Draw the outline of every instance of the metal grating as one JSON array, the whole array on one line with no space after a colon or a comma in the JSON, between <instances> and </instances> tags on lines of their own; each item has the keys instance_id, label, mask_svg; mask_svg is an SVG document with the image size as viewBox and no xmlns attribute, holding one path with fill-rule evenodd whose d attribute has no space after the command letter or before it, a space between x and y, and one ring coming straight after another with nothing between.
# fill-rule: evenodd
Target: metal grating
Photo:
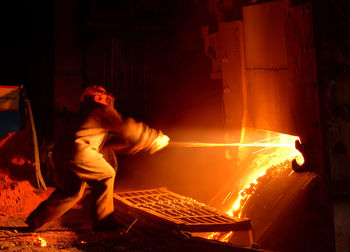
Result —
<instances>
[{"instance_id":1,"label":"metal grating","mask_svg":"<svg viewBox=\"0 0 350 252\"><path fill-rule=\"evenodd\" d=\"M114 194L117 204L123 204L129 208L135 210L140 214L144 213L146 217L149 216L157 218L161 222L175 224L179 230L197 232L215 232L226 231L249 230L251 229L251 224L250 219L245 218L239 219L232 218L232 217L215 209L188 197L183 196L170 191L163 187L159 188L139 191L122 192Z\"/></svg>"}]
</instances>

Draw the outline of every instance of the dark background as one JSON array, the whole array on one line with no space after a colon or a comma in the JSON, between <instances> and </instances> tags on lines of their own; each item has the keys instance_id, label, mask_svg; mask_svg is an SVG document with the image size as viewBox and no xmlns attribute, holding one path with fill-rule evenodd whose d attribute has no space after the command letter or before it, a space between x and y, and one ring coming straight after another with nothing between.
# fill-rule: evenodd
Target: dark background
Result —
<instances>
[{"instance_id":1,"label":"dark background","mask_svg":"<svg viewBox=\"0 0 350 252\"><path fill-rule=\"evenodd\" d=\"M222 81L210 79L210 61L203 51L203 42L201 36L201 26L210 24L215 18L209 15L206 1L41 1L24 0L8 3L2 8L1 23L2 36L0 81L2 85L16 85L23 84L31 101L40 143L55 141L59 135L69 113L77 110L79 103L79 96L84 87L91 84L100 84L115 95L117 109L126 117L132 117L164 132L174 141L222 141L224 134L224 117L222 105ZM156 186L167 186L181 193L186 193L203 200L211 195L220 182L212 177L224 178L229 172L224 162L224 153L222 149L205 150L201 149L177 149L173 148L151 156L143 153L130 157L126 156L119 157L118 187L142 188ZM217 167L218 162L222 162L222 168ZM197 184L202 185L195 190L189 188L195 188ZM220 173L214 172L223 169Z\"/></svg>"},{"instance_id":2,"label":"dark background","mask_svg":"<svg viewBox=\"0 0 350 252\"><path fill-rule=\"evenodd\" d=\"M1 34L0 61L0 85L24 85L31 100L40 142L51 142L58 138L67 115L77 110L79 103L79 96L84 87L90 84L101 84L116 96L116 107L124 115L133 117L163 131L174 141L223 141L225 114L223 107L223 80L210 78L211 60L205 55L201 31L202 26L208 26L215 31L216 14L210 11L208 3L240 5L270 2L266 1L143 0L94 0L84 1L74 0L46 1L23 0L1 3L0 30ZM349 1L343 0L333 0L305 1L290 1L291 7L306 2L312 2L317 74L317 83L324 168L321 168L330 184L330 194L335 211L335 230L343 232L342 225L348 216L343 206L348 206L350 173L349 167L350 129L349 123L350 99L350 46L350 13ZM205 202L210 201L225 180L234 174L226 162L223 149L185 149L167 148L154 155L141 153L131 157L121 156L120 161L117 186L121 189L139 189L160 186L165 186L172 190ZM241 19L241 13L234 7L227 17Z\"/></svg>"}]
</instances>

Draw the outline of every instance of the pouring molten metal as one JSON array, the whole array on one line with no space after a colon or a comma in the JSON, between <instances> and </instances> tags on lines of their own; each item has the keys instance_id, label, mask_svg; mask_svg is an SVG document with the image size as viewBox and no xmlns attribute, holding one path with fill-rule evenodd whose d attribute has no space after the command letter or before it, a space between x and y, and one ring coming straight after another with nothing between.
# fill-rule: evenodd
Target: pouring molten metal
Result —
<instances>
[{"instance_id":1,"label":"pouring molten metal","mask_svg":"<svg viewBox=\"0 0 350 252\"><path fill-rule=\"evenodd\" d=\"M251 157L254 156L254 161L247 167L250 172L249 173L240 184L240 190L236 198L227 212L231 217L242 218L244 207L258 187L259 179L263 177L268 169L288 161L296 160L299 165L304 164L304 159L302 155L295 147L295 142L300 141L299 137L283 134L278 134L277 136L271 137L254 142L248 143L211 143L189 142L173 142L169 143L170 146L179 147L186 147L190 148L199 147L238 147L240 151L244 148L252 148ZM229 242L234 232L223 233L217 232L212 232L205 238L210 239L214 239L226 242ZM236 192L233 191L228 193L228 194L223 201L223 203ZM268 152L268 154L264 154L261 152ZM258 151L256 147L260 148Z\"/></svg>"},{"instance_id":2,"label":"pouring molten metal","mask_svg":"<svg viewBox=\"0 0 350 252\"><path fill-rule=\"evenodd\" d=\"M300 141L299 137L281 134L276 138L274 138L274 141L266 144L265 148L278 147L273 151L274 152L267 157L263 155L257 157L253 163L251 169L253 172L246 178L245 183L242 187L237 198L228 213L231 216L238 217L242 217L242 211L245 204L254 193L258 184L258 179L266 174L267 169L273 166L276 166L288 160L291 161L295 159L300 166L304 163L304 159L302 155L295 147L295 141ZM271 139L266 139L262 141L271 141ZM250 146L254 146L253 144Z\"/></svg>"}]
</instances>

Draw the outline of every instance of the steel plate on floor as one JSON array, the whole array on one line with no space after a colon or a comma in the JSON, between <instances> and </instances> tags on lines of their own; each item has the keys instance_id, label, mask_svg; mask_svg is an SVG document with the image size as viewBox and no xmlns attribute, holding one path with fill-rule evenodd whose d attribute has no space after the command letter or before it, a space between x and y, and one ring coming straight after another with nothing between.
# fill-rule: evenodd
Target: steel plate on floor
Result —
<instances>
[{"instance_id":1,"label":"steel plate on floor","mask_svg":"<svg viewBox=\"0 0 350 252\"><path fill-rule=\"evenodd\" d=\"M237 219L230 216L191 198L180 195L170 191L163 187L154 189L123 192L115 193L114 196L117 206L123 205L123 207L140 216L148 217L159 222L160 223L174 225L180 230L194 232L211 232L236 231L251 230L251 223L250 219L244 218Z\"/></svg>"}]
</instances>

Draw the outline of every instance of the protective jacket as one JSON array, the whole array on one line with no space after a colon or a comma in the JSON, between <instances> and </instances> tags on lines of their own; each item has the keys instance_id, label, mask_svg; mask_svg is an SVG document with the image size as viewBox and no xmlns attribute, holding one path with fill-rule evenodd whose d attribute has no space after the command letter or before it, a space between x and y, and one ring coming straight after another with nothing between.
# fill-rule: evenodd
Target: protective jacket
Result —
<instances>
[{"instance_id":1,"label":"protective jacket","mask_svg":"<svg viewBox=\"0 0 350 252\"><path fill-rule=\"evenodd\" d=\"M73 119L71 124L66 129L63 137L57 142L53 151L53 156L54 164L57 165L68 163L74 164L80 167L95 167L104 166L106 161L101 151L104 146L112 149L116 152L121 152L129 154L133 154L141 150L150 150L152 144L158 136L162 135L161 131L150 128L145 123L137 122L131 118L124 120L120 114L113 108L99 103L89 103L87 102L82 104L81 109Z\"/></svg>"},{"instance_id":2,"label":"protective jacket","mask_svg":"<svg viewBox=\"0 0 350 252\"><path fill-rule=\"evenodd\" d=\"M114 211L113 200L113 193L115 174L115 169L106 160L101 152L102 146L107 145L117 151L122 151L131 154L135 153L141 150L150 150L156 138L161 136L163 132L148 127L145 123L136 122L131 118L124 120L120 114L113 108L99 103L84 101L78 114L73 118L72 123L68 126L60 140L55 145L53 152L53 161L57 175L57 188L48 199L40 204L38 208L33 211L27 219L27 224L37 228L61 216L78 202L84 192L86 185L90 185L94 199L93 214L93 223L95 227L108 222Z\"/></svg>"}]
</instances>

